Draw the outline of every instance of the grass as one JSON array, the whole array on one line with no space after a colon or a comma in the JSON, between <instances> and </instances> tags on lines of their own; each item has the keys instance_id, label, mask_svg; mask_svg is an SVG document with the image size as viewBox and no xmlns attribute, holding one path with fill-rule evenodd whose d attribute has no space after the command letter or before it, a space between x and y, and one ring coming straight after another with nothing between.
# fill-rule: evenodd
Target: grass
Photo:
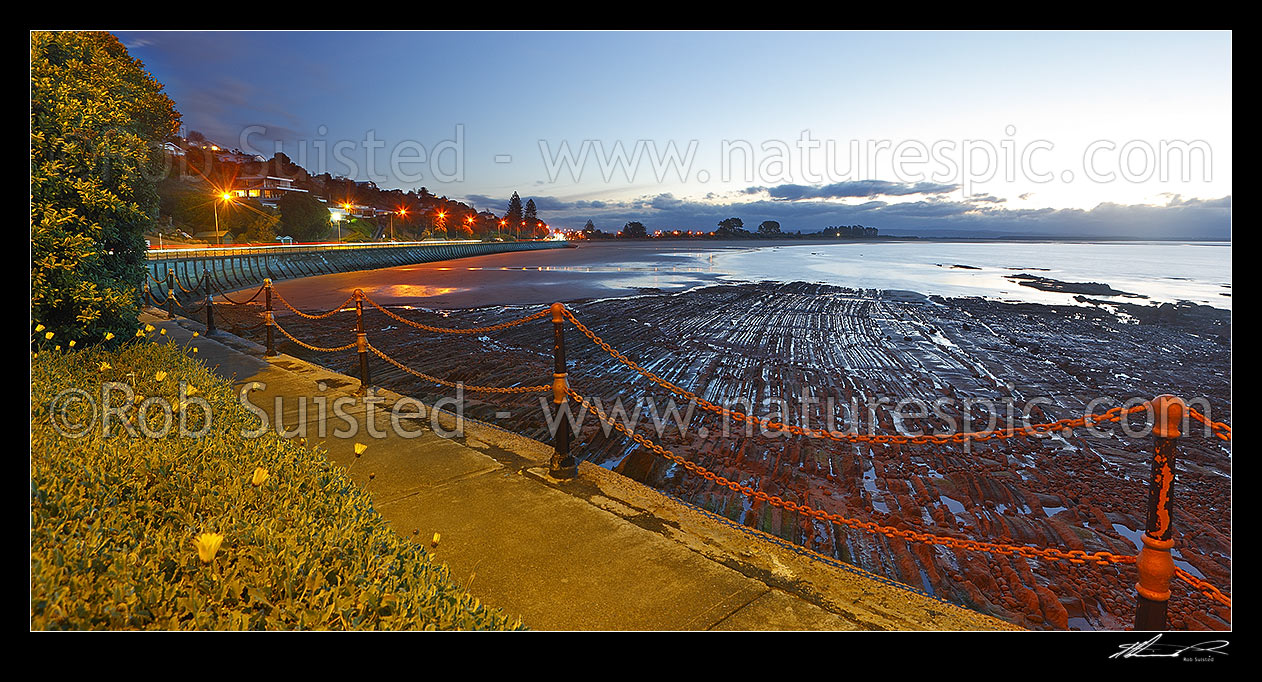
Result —
<instances>
[{"instance_id":1,"label":"grass","mask_svg":"<svg viewBox=\"0 0 1262 682\"><path fill-rule=\"evenodd\" d=\"M36 629L524 629L520 621L491 610L456 584L444 565L433 560L418 543L402 539L372 507L371 499L320 452L272 434L247 439L257 420L241 406L227 382L212 374L181 346L138 339L115 350L41 351L31 362L31 628ZM103 394L108 387L110 405L131 404L106 430L101 411ZM76 388L95 401L96 410L54 398ZM199 540L207 554L214 534L223 540L206 562L194 541ZM67 434L66 424L93 424L80 438ZM164 404L173 406L171 433L163 435ZM146 417L136 415L147 400Z\"/></svg>"}]
</instances>

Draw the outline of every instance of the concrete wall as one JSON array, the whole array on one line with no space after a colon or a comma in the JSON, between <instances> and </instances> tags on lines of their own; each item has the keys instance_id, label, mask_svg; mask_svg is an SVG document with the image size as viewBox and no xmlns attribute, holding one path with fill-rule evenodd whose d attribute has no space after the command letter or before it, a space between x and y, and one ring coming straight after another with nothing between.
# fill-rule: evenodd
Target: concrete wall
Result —
<instances>
[{"instance_id":1,"label":"concrete wall","mask_svg":"<svg viewBox=\"0 0 1262 682\"><path fill-rule=\"evenodd\" d=\"M559 241L531 241L527 242L449 242L430 244L414 243L381 245L369 244L246 247L205 249L171 249L149 252L148 257L149 285L155 297L161 300L166 298L168 272L173 272L178 280L176 295L183 300L188 294L180 288L191 289L200 284L204 273L216 291L229 291L261 285L265 278L279 280L342 272L382 268L515 251L566 248L568 243ZM204 288L197 286L196 294L204 294Z\"/></svg>"}]
</instances>

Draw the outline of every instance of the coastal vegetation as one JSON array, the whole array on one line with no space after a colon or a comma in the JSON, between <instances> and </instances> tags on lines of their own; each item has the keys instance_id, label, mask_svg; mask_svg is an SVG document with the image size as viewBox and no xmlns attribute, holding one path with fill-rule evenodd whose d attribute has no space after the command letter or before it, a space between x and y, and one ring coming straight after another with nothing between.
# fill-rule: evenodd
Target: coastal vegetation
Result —
<instances>
[{"instance_id":1,"label":"coastal vegetation","mask_svg":"<svg viewBox=\"0 0 1262 682\"><path fill-rule=\"evenodd\" d=\"M370 498L318 450L270 433L254 439L242 435L256 428L258 420L241 405L229 384L190 356L191 348L134 337L116 350L41 351L32 363L31 482L31 608L33 629L523 629L521 622L489 609L454 583L445 565L434 560L419 543L401 538L374 509ZM107 386L119 404L131 404L109 428L98 420L77 439L66 434L75 412L54 412L50 401L69 388L100 397ZM159 436L168 417L177 426Z\"/></svg>"},{"instance_id":2,"label":"coastal vegetation","mask_svg":"<svg viewBox=\"0 0 1262 682\"><path fill-rule=\"evenodd\" d=\"M156 144L177 132L180 116L160 85L113 35L96 32L34 32L31 36L31 314L49 330L34 340L33 347L52 348L72 342L102 342L107 334L123 339L136 330L145 257L144 233L152 227L159 207L155 178L161 177L163 157Z\"/></svg>"}]
</instances>

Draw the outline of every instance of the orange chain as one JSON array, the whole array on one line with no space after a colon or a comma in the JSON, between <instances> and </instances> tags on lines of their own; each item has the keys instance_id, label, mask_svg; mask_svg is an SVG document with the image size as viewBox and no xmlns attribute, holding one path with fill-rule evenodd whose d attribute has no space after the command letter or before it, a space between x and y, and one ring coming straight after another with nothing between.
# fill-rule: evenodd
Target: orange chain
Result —
<instances>
[{"instance_id":1,"label":"orange chain","mask_svg":"<svg viewBox=\"0 0 1262 682\"><path fill-rule=\"evenodd\" d=\"M1200 579L1184 570L1176 567L1175 572L1176 577L1182 580L1209 598L1230 608L1231 606L1231 599L1213 585L1205 581Z\"/></svg>"},{"instance_id":2,"label":"orange chain","mask_svg":"<svg viewBox=\"0 0 1262 682\"><path fill-rule=\"evenodd\" d=\"M380 350L370 344L366 344L368 349L390 364L406 372L428 381L452 388L463 386L463 390L473 392L509 394L544 392L553 390L551 385L543 385L507 388L458 384L423 373L406 366L390 357Z\"/></svg>"},{"instance_id":3,"label":"orange chain","mask_svg":"<svg viewBox=\"0 0 1262 682\"><path fill-rule=\"evenodd\" d=\"M1084 551L1002 544L955 538L895 528L831 513L783 499L729 480L677 455L647 438L631 431L615 420L611 420L602 410L568 387L567 394L595 413L599 419L655 453L716 484L755 500L818 520L831 522L843 526L906 541L1009 556L1014 554L1027 558L1039 558L1076 564L1092 563L1103 566L1113 564L1134 564L1136 556L1118 555L1104 551L1089 553Z\"/></svg>"},{"instance_id":4,"label":"orange chain","mask_svg":"<svg viewBox=\"0 0 1262 682\"><path fill-rule=\"evenodd\" d=\"M1189 413L1192 418L1204 424L1211 429L1215 436L1224 441L1231 442L1231 427L1224 423L1211 421L1201 413L1193 408L1189 408Z\"/></svg>"},{"instance_id":5,"label":"orange chain","mask_svg":"<svg viewBox=\"0 0 1262 682\"><path fill-rule=\"evenodd\" d=\"M406 319L386 309L364 294L364 300L377 309L396 321L415 328L431 332L457 334L487 333L504 329L541 318L549 314L549 310L545 309L531 315L511 321L486 327L474 328L448 328L434 327Z\"/></svg>"},{"instance_id":6,"label":"orange chain","mask_svg":"<svg viewBox=\"0 0 1262 682\"><path fill-rule=\"evenodd\" d=\"M273 295L287 308L301 317L312 320L324 319L344 310L348 304L355 300L354 294L343 303L334 309L322 314L311 314L305 313L297 309L282 297L277 289L272 288Z\"/></svg>"},{"instance_id":7,"label":"orange chain","mask_svg":"<svg viewBox=\"0 0 1262 682\"><path fill-rule=\"evenodd\" d=\"M618 361L662 387L710 412L773 431L783 431L796 435L853 443L861 442L881 444L930 443L942 444L975 441L1004 440L1015 437L1036 437L1058 431L1067 430L1108 422L1118 422L1128 414L1149 410L1148 402L1128 408L1114 407L1102 414L1021 427L977 432L911 436L899 434L893 435L865 435L806 428L763 419L714 404L650 372L615 349L584 325L566 308L562 313L581 332Z\"/></svg>"},{"instance_id":8,"label":"orange chain","mask_svg":"<svg viewBox=\"0 0 1262 682\"><path fill-rule=\"evenodd\" d=\"M333 348L327 348L315 346L304 342L296 338L275 322L275 318L273 317L273 326L289 339L296 344L307 349L319 352L335 352L347 350L357 347L357 342L352 342L344 346Z\"/></svg>"}]
</instances>

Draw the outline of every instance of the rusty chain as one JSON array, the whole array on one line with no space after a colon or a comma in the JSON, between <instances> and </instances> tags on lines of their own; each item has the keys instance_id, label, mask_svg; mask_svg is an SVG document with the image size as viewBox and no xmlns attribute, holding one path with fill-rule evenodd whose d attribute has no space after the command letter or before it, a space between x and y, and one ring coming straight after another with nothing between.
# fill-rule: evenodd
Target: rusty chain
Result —
<instances>
[{"instance_id":1,"label":"rusty chain","mask_svg":"<svg viewBox=\"0 0 1262 682\"><path fill-rule=\"evenodd\" d=\"M1213 432L1215 436L1224 441L1231 442L1231 427L1223 422L1215 422L1210 420L1204 415L1193 408L1189 408L1189 413L1192 419L1200 422L1209 428Z\"/></svg>"},{"instance_id":2,"label":"rusty chain","mask_svg":"<svg viewBox=\"0 0 1262 682\"><path fill-rule=\"evenodd\" d=\"M307 349L319 352L335 352L347 350L354 348L359 344L355 341L343 346L332 348L327 348L315 346L301 341L293 336L277 323L276 323L274 316L272 320L272 325L291 341L300 346Z\"/></svg>"},{"instance_id":3,"label":"rusty chain","mask_svg":"<svg viewBox=\"0 0 1262 682\"><path fill-rule=\"evenodd\" d=\"M473 392L509 394L547 392L552 390L552 385L544 385L506 388L460 384L441 379L418 371L407 366L386 355L383 351L370 344L366 343L368 349L388 363L410 374L434 383L453 388L463 385L463 390Z\"/></svg>"},{"instance_id":4,"label":"rusty chain","mask_svg":"<svg viewBox=\"0 0 1262 682\"><path fill-rule=\"evenodd\" d=\"M427 325L404 318L380 305L364 294L363 297L369 304L389 317L403 324L422 330L439 333L461 334L487 333L504 329L542 318L550 313L549 309L545 309L522 318L486 327L472 328L444 328Z\"/></svg>"},{"instance_id":5,"label":"rusty chain","mask_svg":"<svg viewBox=\"0 0 1262 682\"><path fill-rule=\"evenodd\" d=\"M301 317L312 320L324 319L344 310L348 304L355 300L355 295L353 294L345 301L337 307L325 313L319 314L310 314L300 311L292 305L281 295L277 289L272 288L272 294L288 309Z\"/></svg>"},{"instance_id":6,"label":"rusty chain","mask_svg":"<svg viewBox=\"0 0 1262 682\"><path fill-rule=\"evenodd\" d=\"M248 299L244 301L237 301L229 297L226 293L218 292L218 295L234 305L245 305L250 303L257 299L260 294L264 291L266 285L261 285L257 291Z\"/></svg>"},{"instance_id":7,"label":"rusty chain","mask_svg":"<svg viewBox=\"0 0 1262 682\"><path fill-rule=\"evenodd\" d=\"M755 500L818 520L896 539L930 545L936 545L1008 556L1017 555L1027 558L1067 561L1073 564L1092 563L1103 566L1113 564L1134 564L1137 557L1130 555L1119 555L1104 551L1089 553L1083 550L1066 550L976 541L895 528L827 512L780 498L730 480L682 457L627 428L617 421L609 418L600 407L591 403L572 389L566 388L567 394L597 415L599 419L651 451L716 484Z\"/></svg>"},{"instance_id":8,"label":"rusty chain","mask_svg":"<svg viewBox=\"0 0 1262 682\"><path fill-rule=\"evenodd\" d=\"M771 431L781 431L796 435L851 443L900 444L942 444L975 441L1003 440L1016 437L1038 437L1058 431L1069 430L1102 423L1119 421L1129 414L1149 410L1148 402L1128 408L1115 407L1102 414L1020 427L977 432L912 436L900 434L888 435L849 434L839 431L805 428L760 418L714 404L685 389L665 380L636 363L606 342L583 324L566 308L562 313L577 329L616 360L662 387L710 412Z\"/></svg>"},{"instance_id":9,"label":"rusty chain","mask_svg":"<svg viewBox=\"0 0 1262 682\"><path fill-rule=\"evenodd\" d=\"M1182 580L1193 588L1212 600L1231 608L1231 599L1215 586L1195 576L1180 568L1175 568L1175 576Z\"/></svg>"}]
</instances>

